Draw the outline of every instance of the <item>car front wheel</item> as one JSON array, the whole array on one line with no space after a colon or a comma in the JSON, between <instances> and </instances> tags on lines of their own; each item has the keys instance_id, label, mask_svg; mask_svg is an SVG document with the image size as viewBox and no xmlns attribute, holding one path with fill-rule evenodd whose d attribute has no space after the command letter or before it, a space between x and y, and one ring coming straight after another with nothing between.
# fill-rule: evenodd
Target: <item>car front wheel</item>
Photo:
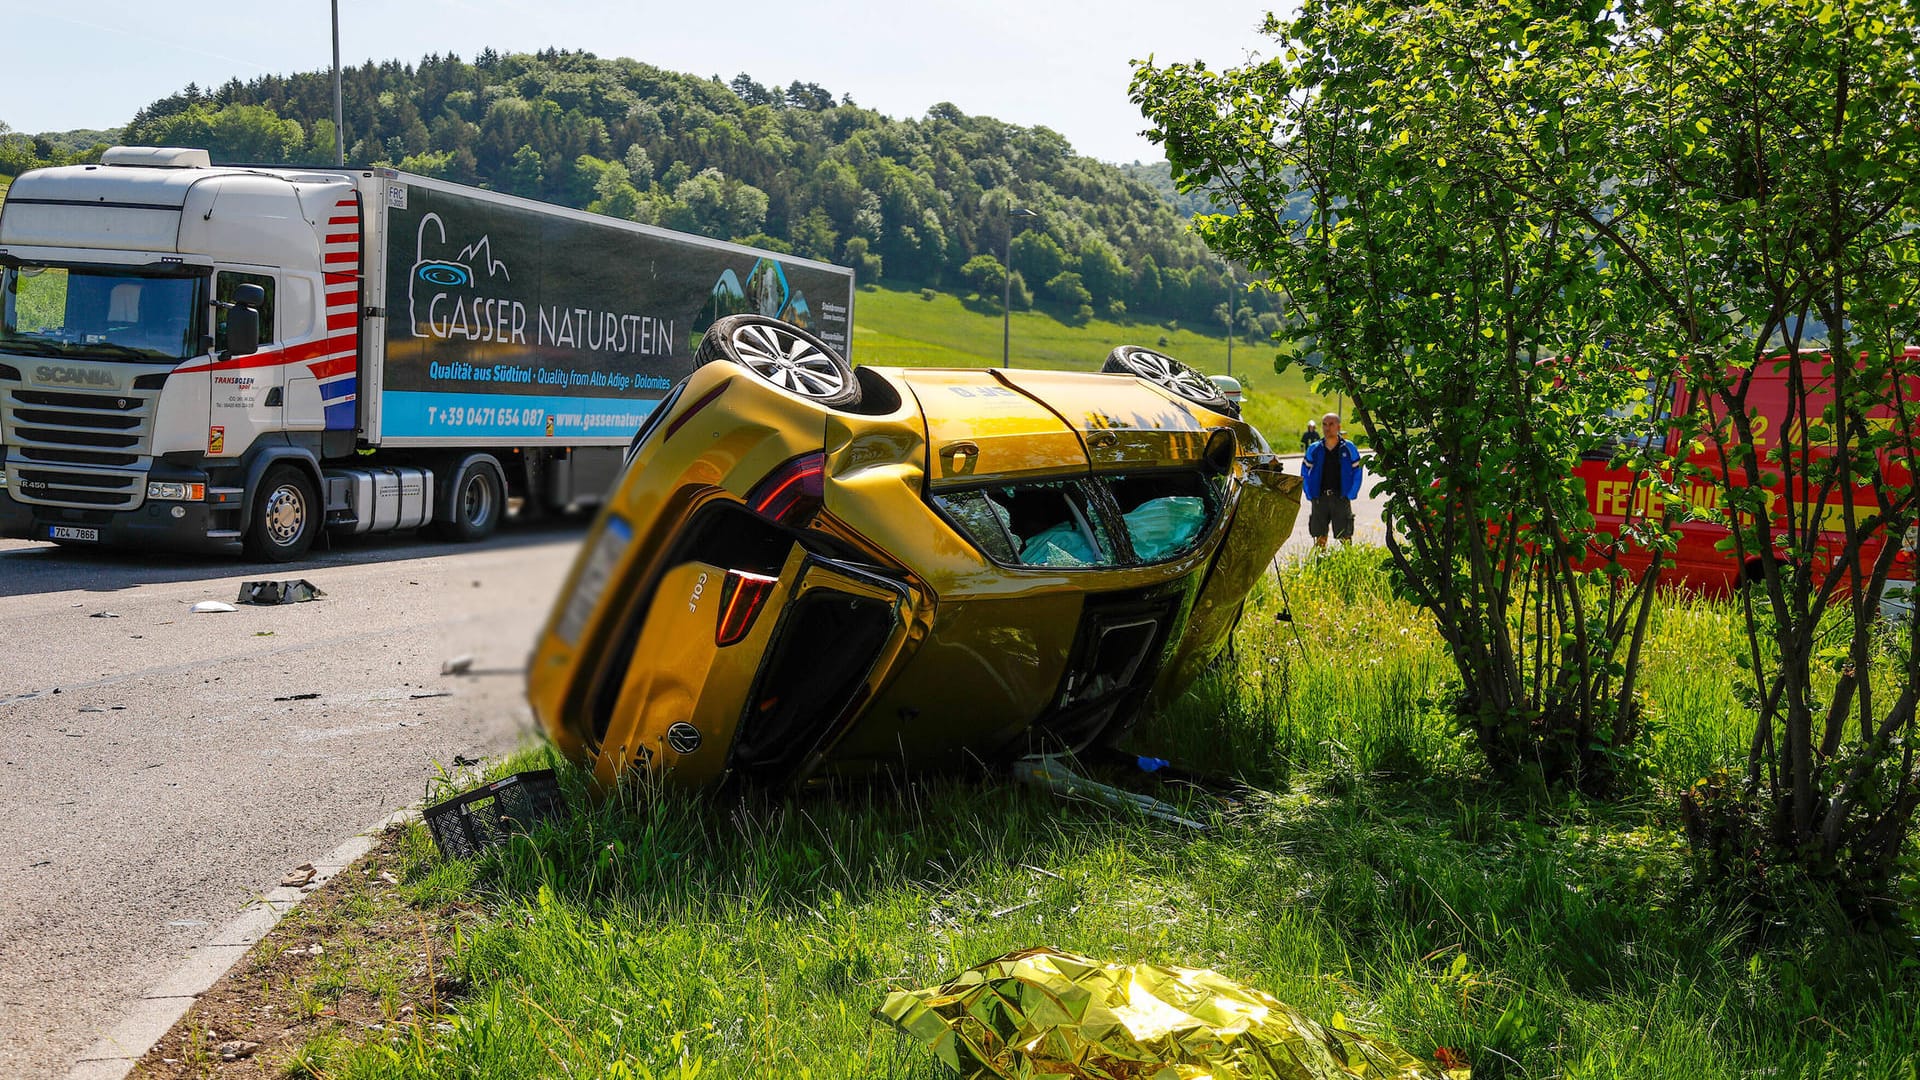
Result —
<instances>
[{"instance_id":1,"label":"car front wheel","mask_svg":"<svg viewBox=\"0 0 1920 1080\"><path fill-rule=\"evenodd\" d=\"M1208 377L1175 358L1144 348L1135 346L1121 346L1111 352L1101 370L1106 373L1127 374L1145 379L1185 400L1222 414L1237 418L1240 414L1239 406L1230 401Z\"/></svg>"},{"instance_id":2,"label":"car front wheel","mask_svg":"<svg viewBox=\"0 0 1920 1080\"><path fill-rule=\"evenodd\" d=\"M708 330L695 357L701 363L724 359L738 364L770 384L830 408L849 408L860 403L860 389L849 363L818 337L786 322L757 315L734 315L717 320Z\"/></svg>"}]
</instances>

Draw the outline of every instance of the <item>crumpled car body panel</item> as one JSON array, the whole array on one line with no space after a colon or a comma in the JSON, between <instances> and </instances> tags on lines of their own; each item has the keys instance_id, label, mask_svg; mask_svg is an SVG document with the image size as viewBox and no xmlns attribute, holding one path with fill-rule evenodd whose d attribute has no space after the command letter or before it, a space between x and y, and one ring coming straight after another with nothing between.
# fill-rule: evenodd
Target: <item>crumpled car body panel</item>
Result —
<instances>
[{"instance_id":1,"label":"crumpled car body panel","mask_svg":"<svg viewBox=\"0 0 1920 1080\"><path fill-rule=\"evenodd\" d=\"M1299 478L1284 476L1260 435L1241 421L1197 407L1129 374L862 368L868 403L856 411L829 409L775 387L725 360L696 369L641 430L629 465L589 533L529 664L529 701L555 744L609 785L637 769L694 788L739 775L777 781L952 766L1116 740L1142 712L1182 692L1224 646L1243 599L1290 530L1299 507Z\"/></svg>"}]
</instances>

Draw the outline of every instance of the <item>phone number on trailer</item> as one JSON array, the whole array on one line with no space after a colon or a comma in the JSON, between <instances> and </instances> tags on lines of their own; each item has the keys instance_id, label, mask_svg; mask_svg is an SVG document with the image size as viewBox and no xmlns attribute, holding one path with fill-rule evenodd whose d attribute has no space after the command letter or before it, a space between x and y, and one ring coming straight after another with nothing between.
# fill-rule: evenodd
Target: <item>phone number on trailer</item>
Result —
<instances>
[{"instance_id":1,"label":"phone number on trailer","mask_svg":"<svg viewBox=\"0 0 1920 1080\"><path fill-rule=\"evenodd\" d=\"M427 422L432 427L518 431L530 428L544 428L547 421L547 413L538 407L450 406L446 407L428 406L427 411Z\"/></svg>"}]
</instances>

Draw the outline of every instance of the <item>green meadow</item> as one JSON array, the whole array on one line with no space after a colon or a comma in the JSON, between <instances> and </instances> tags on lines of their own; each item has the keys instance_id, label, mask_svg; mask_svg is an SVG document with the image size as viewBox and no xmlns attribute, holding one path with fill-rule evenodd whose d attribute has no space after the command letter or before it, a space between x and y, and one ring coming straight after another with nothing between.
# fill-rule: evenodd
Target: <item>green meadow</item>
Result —
<instances>
[{"instance_id":1,"label":"green meadow","mask_svg":"<svg viewBox=\"0 0 1920 1080\"><path fill-rule=\"evenodd\" d=\"M855 297L852 355L856 363L887 366L1001 366L1003 321L997 307L947 293L863 286ZM1114 346L1139 344L1169 354L1208 374L1227 374L1227 339L1141 320L1116 322L1096 318L1083 325L1069 324L1044 311L1014 311L1008 325L1010 366L1097 372ZM1297 436L1308 418L1316 418L1334 405L1313 392L1298 367L1277 375L1272 366L1277 350L1273 343L1235 341L1232 373L1244 386L1243 415L1279 450L1297 449Z\"/></svg>"},{"instance_id":2,"label":"green meadow","mask_svg":"<svg viewBox=\"0 0 1920 1080\"><path fill-rule=\"evenodd\" d=\"M1468 1059L1478 1079L1911 1080L1920 1075L1920 968L1912 932L1858 936L1816 903L1789 919L1760 920L1700 882L1681 838L1675 794L1704 770L1738 761L1751 728L1732 696L1740 641L1734 609L1722 603L1670 598L1659 606L1647 687L1661 718L1642 786L1618 802L1491 785L1471 745L1435 705L1451 674L1444 647L1417 612L1390 596L1375 548L1289 566L1251 596L1232 660L1133 735L1134 747L1240 783L1219 794L1168 784L1159 793L1211 826L1204 833L1046 795L991 777L947 777L722 802L636 786L610 802L591 799L578 772L537 749L500 769L559 764L574 816L471 863L440 861L418 827L399 842L400 890L421 918L452 926L452 950L437 959L456 995L419 1002L420 1020L379 1029L324 1028L274 1065L287 1075L325 1080L526 1076L916 1078L953 1076L932 1055L868 1015L890 989L929 986L1009 950L1047 944L1109 960L1211 967L1306 1011L1397 1042L1422 1059ZM283 989L317 1016L389 994L373 945L359 951L351 931L332 939L313 979Z\"/></svg>"}]
</instances>

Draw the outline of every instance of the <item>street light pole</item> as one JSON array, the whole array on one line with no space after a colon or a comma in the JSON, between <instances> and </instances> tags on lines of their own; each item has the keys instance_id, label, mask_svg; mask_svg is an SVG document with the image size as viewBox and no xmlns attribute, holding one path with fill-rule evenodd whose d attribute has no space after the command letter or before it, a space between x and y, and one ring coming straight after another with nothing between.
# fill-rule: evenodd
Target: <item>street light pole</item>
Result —
<instances>
[{"instance_id":1,"label":"street light pole","mask_svg":"<svg viewBox=\"0 0 1920 1080\"><path fill-rule=\"evenodd\" d=\"M338 0L331 0L332 16L333 76L333 116L335 127L335 135L336 167L344 167L344 143L341 66L340 59Z\"/></svg>"},{"instance_id":2,"label":"street light pole","mask_svg":"<svg viewBox=\"0 0 1920 1080\"><path fill-rule=\"evenodd\" d=\"M1008 231L1003 260L1003 368L1010 366L1010 288L1012 272L1010 254L1013 231L1012 221L1015 216L1026 217L1038 217L1037 213L1023 207L1013 207L1009 205L1006 213Z\"/></svg>"},{"instance_id":3,"label":"street light pole","mask_svg":"<svg viewBox=\"0 0 1920 1080\"><path fill-rule=\"evenodd\" d=\"M1232 362L1235 330L1236 300L1237 284L1230 268L1227 272L1227 278L1229 285L1229 310L1227 324L1227 340L1226 373L1230 378L1233 369Z\"/></svg>"}]
</instances>

